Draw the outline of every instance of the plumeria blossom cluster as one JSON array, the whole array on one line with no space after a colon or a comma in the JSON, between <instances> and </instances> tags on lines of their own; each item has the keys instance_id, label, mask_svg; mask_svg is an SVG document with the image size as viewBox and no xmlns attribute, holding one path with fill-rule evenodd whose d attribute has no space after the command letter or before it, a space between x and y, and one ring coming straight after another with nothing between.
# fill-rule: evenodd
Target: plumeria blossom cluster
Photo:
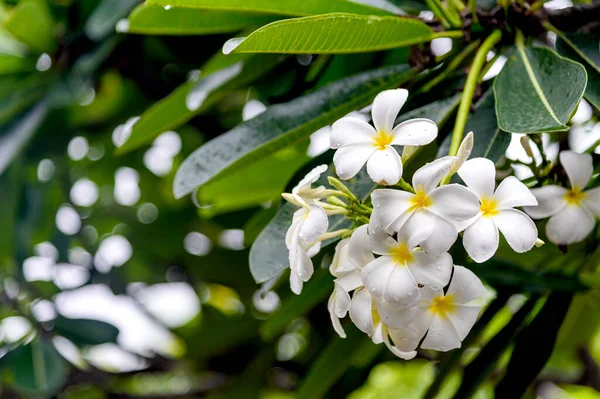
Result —
<instances>
[{"instance_id":1,"label":"plumeria blossom cluster","mask_svg":"<svg viewBox=\"0 0 600 399\"><path fill-rule=\"evenodd\" d=\"M393 126L399 111L409 96L405 89L383 91L375 98L372 108L373 125L351 117L344 117L332 125L331 148L336 150L334 157L335 173L343 180L352 179L366 164L367 174L379 186L371 192L370 199L363 203L340 181L330 175L328 179L334 190L321 186L313 187L327 169L326 164L315 168L289 193L282 194L285 199L298 207L286 237L290 266L290 286L297 295L313 272L312 256L318 252L323 241L340 236L329 271L334 277L334 288L327 304L334 330L342 337L346 337L341 320L347 317L376 344L383 343L400 358L409 359L415 356L417 348L447 351L459 347L478 318L487 290L477 276L466 267L455 265L449 251L461 235L464 249L473 262L482 263L492 258L498 249L500 234L515 252L524 253L539 243L537 226L530 217L541 218L552 216L547 228L549 240L563 242L570 233L556 233L554 225L565 224L565 219L577 219L582 226L568 227L579 235L587 235L593 226L593 215L600 216L600 190L584 190L592 174L590 157L563 151L560 159L570 179L571 187L546 186L532 191L513 175L496 184L496 169L493 162L484 158L470 158L474 137L472 132L465 137L456 156L441 157L423 165L412 176L411 185L404 180L402 162L414 154L414 147L428 144L436 138L438 129L434 122L426 119L409 120ZM353 227L336 231L328 231L330 215L343 215ZM402 158L394 146L404 146Z\"/></svg>"}]
</instances>

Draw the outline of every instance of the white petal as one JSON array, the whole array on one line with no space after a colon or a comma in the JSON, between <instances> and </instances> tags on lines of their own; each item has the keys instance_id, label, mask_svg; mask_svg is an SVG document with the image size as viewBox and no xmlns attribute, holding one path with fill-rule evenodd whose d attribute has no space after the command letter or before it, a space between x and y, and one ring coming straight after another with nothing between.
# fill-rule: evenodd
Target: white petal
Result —
<instances>
[{"instance_id":1,"label":"white petal","mask_svg":"<svg viewBox=\"0 0 600 399\"><path fill-rule=\"evenodd\" d=\"M409 267L398 265L393 268L383 294L383 299L393 306L407 308L416 305L420 299L420 294L418 286L411 273ZM363 278L366 287L368 282Z\"/></svg>"},{"instance_id":2,"label":"white petal","mask_svg":"<svg viewBox=\"0 0 600 399\"><path fill-rule=\"evenodd\" d=\"M382 185L395 185L399 181L403 171L401 159L396 150L393 147L389 146L383 150L376 150L367 161L367 171L371 179L376 183Z\"/></svg>"},{"instance_id":3,"label":"white petal","mask_svg":"<svg viewBox=\"0 0 600 399\"><path fill-rule=\"evenodd\" d=\"M477 306L471 306L457 305L454 311L447 315L455 329L458 334L458 337L460 341L464 340L477 320L481 307Z\"/></svg>"},{"instance_id":4,"label":"white petal","mask_svg":"<svg viewBox=\"0 0 600 399\"><path fill-rule=\"evenodd\" d=\"M576 187L582 190L587 184L591 178L593 171L592 156L586 153L580 154L570 151L562 151L559 155L560 162L565 170L570 181L572 187Z\"/></svg>"},{"instance_id":5,"label":"white petal","mask_svg":"<svg viewBox=\"0 0 600 399\"><path fill-rule=\"evenodd\" d=\"M334 282L340 286L345 292L350 292L362 286L363 285L361 275L359 270L356 269L352 272L348 272L337 278Z\"/></svg>"},{"instance_id":6,"label":"white petal","mask_svg":"<svg viewBox=\"0 0 600 399\"><path fill-rule=\"evenodd\" d=\"M290 274L290 287L292 292L297 295L300 295L301 292L303 287L303 282L299 276L295 273L293 272L291 273Z\"/></svg>"},{"instance_id":7,"label":"white petal","mask_svg":"<svg viewBox=\"0 0 600 399\"><path fill-rule=\"evenodd\" d=\"M334 290L335 296L334 311L336 315L340 318L345 317L351 306L351 300L350 296L345 288L336 280L334 282Z\"/></svg>"},{"instance_id":8,"label":"white petal","mask_svg":"<svg viewBox=\"0 0 600 399\"><path fill-rule=\"evenodd\" d=\"M478 263L481 263L489 259L494 255L498 248L499 240L498 230L492 218L486 217L482 217L464 231L463 240L463 244L467 252L472 259Z\"/></svg>"},{"instance_id":9,"label":"white petal","mask_svg":"<svg viewBox=\"0 0 600 399\"><path fill-rule=\"evenodd\" d=\"M335 153L333 159L337 175L343 180L347 180L355 176L365 164L369 158L377 149L371 144L355 144L338 149Z\"/></svg>"},{"instance_id":10,"label":"white petal","mask_svg":"<svg viewBox=\"0 0 600 399\"><path fill-rule=\"evenodd\" d=\"M585 191L585 195L583 199L583 204L587 209L598 217L600 217L600 187L596 188Z\"/></svg>"},{"instance_id":11,"label":"white petal","mask_svg":"<svg viewBox=\"0 0 600 399\"><path fill-rule=\"evenodd\" d=\"M392 132L396 118L400 110L406 101L408 96L408 91L404 89L394 89L380 92L374 99L372 109L372 117L375 127L379 131Z\"/></svg>"},{"instance_id":12,"label":"white petal","mask_svg":"<svg viewBox=\"0 0 600 399\"><path fill-rule=\"evenodd\" d=\"M286 246L289 250L291 248L293 240L295 235L297 239L298 232L299 234L299 229L298 229L302 222L302 219L296 219L294 216L294 220L288 229L286 233L286 239L285 237ZM298 212L302 211L304 213L307 211L306 208L301 208L301 209L297 211L294 215L295 216Z\"/></svg>"},{"instance_id":13,"label":"white petal","mask_svg":"<svg viewBox=\"0 0 600 399\"><path fill-rule=\"evenodd\" d=\"M407 360L413 359L417 353L415 349L418 345L418 341L415 337L414 331L409 329L396 330L393 334L389 329L387 333L384 332L384 343L393 354L402 359ZM391 345L389 338L392 337L394 345Z\"/></svg>"},{"instance_id":14,"label":"white petal","mask_svg":"<svg viewBox=\"0 0 600 399\"><path fill-rule=\"evenodd\" d=\"M333 327L337 334L342 338L346 338L345 332L340 322L340 318L336 314L335 310L336 294L335 290L331 295L328 301L328 310L330 315L330 319Z\"/></svg>"},{"instance_id":15,"label":"white petal","mask_svg":"<svg viewBox=\"0 0 600 399\"><path fill-rule=\"evenodd\" d=\"M432 203L428 208L433 212L454 223L461 223L475 216L480 210L480 204L478 196L471 190L464 186L456 184L448 184L435 189L429 195L431 199Z\"/></svg>"},{"instance_id":16,"label":"white petal","mask_svg":"<svg viewBox=\"0 0 600 399\"><path fill-rule=\"evenodd\" d=\"M364 284L371 296L377 299L382 298L393 270L397 267L395 262L391 257L385 256L381 256L364 267L361 273Z\"/></svg>"},{"instance_id":17,"label":"white petal","mask_svg":"<svg viewBox=\"0 0 600 399\"><path fill-rule=\"evenodd\" d=\"M434 256L438 256L443 253L448 251L457 239L458 232L454 224L439 216L430 211L422 211L430 213L428 214L433 216L435 225L432 232L427 239L423 241L420 245L427 254Z\"/></svg>"},{"instance_id":18,"label":"white petal","mask_svg":"<svg viewBox=\"0 0 600 399\"><path fill-rule=\"evenodd\" d=\"M308 247L306 250L308 257L311 258L315 256L320 252L321 246L321 242L316 242L312 244L308 246Z\"/></svg>"},{"instance_id":19,"label":"white petal","mask_svg":"<svg viewBox=\"0 0 600 399\"><path fill-rule=\"evenodd\" d=\"M452 349L459 348L461 345L461 340L454 326L448 318L435 316L426 337L421 345L421 348L447 352Z\"/></svg>"},{"instance_id":20,"label":"white petal","mask_svg":"<svg viewBox=\"0 0 600 399\"><path fill-rule=\"evenodd\" d=\"M413 183L413 187L417 190L422 190L429 194L438 184L441 180L449 171L456 157L451 156L447 156L435 160L435 161L428 163L419 169L414 173L412 181Z\"/></svg>"},{"instance_id":21,"label":"white petal","mask_svg":"<svg viewBox=\"0 0 600 399\"><path fill-rule=\"evenodd\" d=\"M350 239L347 238L340 241L336 246L333 259L331 264L329 268L330 273L334 276L339 276L345 273L351 272L356 269L353 263L350 261L348 253L349 251L349 243Z\"/></svg>"},{"instance_id":22,"label":"white petal","mask_svg":"<svg viewBox=\"0 0 600 399\"><path fill-rule=\"evenodd\" d=\"M372 252L370 239L367 231L369 226L363 224L354 231L349 241L348 250L348 256L350 261L356 268L361 269L367 264L374 260L375 258Z\"/></svg>"},{"instance_id":23,"label":"white petal","mask_svg":"<svg viewBox=\"0 0 600 399\"><path fill-rule=\"evenodd\" d=\"M384 334L384 326L382 323L378 323L375 327L375 330L371 338L372 338L373 343L377 345L382 343L385 339ZM385 335L387 338L387 331Z\"/></svg>"},{"instance_id":24,"label":"white petal","mask_svg":"<svg viewBox=\"0 0 600 399\"><path fill-rule=\"evenodd\" d=\"M374 139L377 133L371 125L364 121L355 117L344 117L333 124L331 128L330 146L335 149L353 144L362 143L373 145Z\"/></svg>"},{"instance_id":25,"label":"white petal","mask_svg":"<svg viewBox=\"0 0 600 399\"><path fill-rule=\"evenodd\" d=\"M550 218L546 227L546 234L550 241L558 245L565 245L579 242L585 239L592 231L595 223L593 215L587 210L582 207L574 206L566 206L559 212Z\"/></svg>"},{"instance_id":26,"label":"white petal","mask_svg":"<svg viewBox=\"0 0 600 399\"><path fill-rule=\"evenodd\" d=\"M476 158L466 161L458 171L458 174L468 187L470 188L480 197L488 198L493 196L495 185L495 175L496 171L494 163L490 160L485 158Z\"/></svg>"},{"instance_id":27,"label":"white petal","mask_svg":"<svg viewBox=\"0 0 600 399\"><path fill-rule=\"evenodd\" d=\"M538 232L534 222L524 213L515 209L507 209L499 211L493 218L497 227L504 236L511 248L516 252L520 253L528 251L532 249L537 239Z\"/></svg>"},{"instance_id":28,"label":"white petal","mask_svg":"<svg viewBox=\"0 0 600 399\"><path fill-rule=\"evenodd\" d=\"M310 209L306 218L300 227L299 236L301 240L311 243L317 240L321 235L327 231L328 225L328 218L324 209L315 203L309 205Z\"/></svg>"},{"instance_id":29,"label":"white petal","mask_svg":"<svg viewBox=\"0 0 600 399\"><path fill-rule=\"evenodd\" d=\"M356 326L359 329L371 337L374 333L374 329L372 315L372 299L367 289L360 289L355 292L352 299L351 306L349 314L352 321Z\"/></svg>"},{"instance_id":30,"label":"white petal","mask_svg":"<svg viewBox=\"0 0 600 399\"><path fill-rule=\"evenodd\" d=\"M423 118L416 118L418 119L413 119L402 122L393 129L392 134L394 138L392 142L393 145L399 145L422 146L430 143L437 137L438 131L437 125L431 120Z\"/></svg>"},{"instance_id":31,"label":"white petal","mask_svg":"<svg viewBox=\"0 0 600 399\"><path fill-rule=\"evenodd\" d=\"M294 188L291 192L297 192L303 189L309 189L313 183L314 183L320 178L321 174L327 170L328 166L324 164L316 167L311 170Z\"/></svg>"},{"instance_id":32,"label":"white petal","mask_svg":"<svg viewBox=\"0 0 600 399\"><path fill-rule=\"evenodd\" d=\"M411 322L414 317L417 307L401 308L394 306L383 300L379 300L377 303L377 310L380 316L380 318L383 324L390 328L403 328L407 326Z\"/></svg>"},{"instance_id":33,"label":"white petal","mask_svg":"<svg viewBox=\"0 0 600 399\"><path fill-rule=\"evenodd\" d=\"M397 235L398 239L398 242L404 242L410 250L411 250L426 240L432 233L435 227L436 218L434 214L425 210L418 210L411 213L410 216L398 231Z\"/></svg>"},{"instance_id":34,"label":"white petal","mask_svg":"<svg viewBox=\"0 0 600 399\"><path fill-rule=\"evenodd\" d=\"M376 254L381 255L390 255L394 248L398 247L398 242L389 235L383 229L378 223L372 222L368 228L369 232L370 246L371 250Z\"/></svg>"},{"instance_id":35,"label":"white petal","mask_svg":"<svg viewBox=\"0 0 600 399\"><path fill-rule=\"evenodd\" d=\"M531 190L538 202L538 206L525 207L524 209L532 218L539 219L550 217L556 214L565 207L567 203L564 198L568 190L566 188L554 185L542 186L544 187L536 188Z\"/></svg>"},{"instance_id":36,"label":"white petal","mask_svg":"<svg viewBox=\"0 0 600 399\"><path fill-rule=\"evenodd\" d=\"M292 272L294 272L305 282L309 280L312 276L314 269L312 262L306 251L302 248L298 248L296 255L294 264L292 264Z\"/></svg>"},{"instance_id":37,"label":"white petal","mask_svg":"<svg viewBox=\"0 0 600 399\"><path fill-rule=\"evenodd\" d=\"M449 286L446 295L451 295L453 299L453 303L460 305L466 304L485 295L487 291L480 279L470 270L462 266L456 265L454 268L454 272Z\"/></svg>"},{"instance_id":38,"label":"white petal","mask_svg":"<svg viewBox=\"0 0 600 399\"><path fill-rule=\"evenodd\" d=\"M414 330L419 340L423 338L431 325L433 321L434 315L429 309L431 298L424 299L433 295L443 295L443 291L438 291L428 290L426 286L425 288L421 289L421 303L415 307L416 309L414 317L409 326L409 328Z\"/></svg>"},{"instance_id":39,"label":"white petal","mask_svg":"<svg viewBox=\"0 0 600 399\"><path fill-rule=\"evenodd\" d=\"M536 198L529 188L528 188L514 176L509 176L499 184L494 194L494 198L496 199L499 208L510 208L524 206L536 206L538 202Z\"/></svg>"},{"instance_id":40,"label":"white petal","mask_svg":"<svg viewBox=\"0 0 600 399\"><path fill-rule=\"evenodd\" d=\"M410 270L417 283L428 286L435 290L441 289L449 283L452 270L452 258L448 253L444 253L438 257L432 257L421 251L414 253L415 261L409 265Z\"/></svg>"},{"instance_id":41,"label":"white petal","mask_svg":"<svg viewBox=\"0 0 600 399\"><path fill-rule=\"evenodd\" d=\"M382 227L389 233L393 233L397 231L405 220L406 219L401 217L412 205L410 201L414 196L414 194L400 190L386 189L375 189L371 195L371 199L374 207L374 217L376 217Z\"/></svg>"}]
</instances>

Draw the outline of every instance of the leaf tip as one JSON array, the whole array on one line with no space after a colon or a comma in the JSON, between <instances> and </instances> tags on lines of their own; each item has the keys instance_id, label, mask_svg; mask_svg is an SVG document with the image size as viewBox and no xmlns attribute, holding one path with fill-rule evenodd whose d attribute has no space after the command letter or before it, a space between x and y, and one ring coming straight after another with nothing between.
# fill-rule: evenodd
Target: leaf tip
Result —
<instances>
[{"instance_id":1,"label":"leaf tip","mask_svg":"<svg viewBox=\"0 0 600 399\"><path fill-rule=\"evenodd\" d=\"M247 37L237 37L239 38L234 38L230 39L223 45L223 49L222 50L223 54L228 55L234 51L246 38Z\"/></svg>"}]
</instances>

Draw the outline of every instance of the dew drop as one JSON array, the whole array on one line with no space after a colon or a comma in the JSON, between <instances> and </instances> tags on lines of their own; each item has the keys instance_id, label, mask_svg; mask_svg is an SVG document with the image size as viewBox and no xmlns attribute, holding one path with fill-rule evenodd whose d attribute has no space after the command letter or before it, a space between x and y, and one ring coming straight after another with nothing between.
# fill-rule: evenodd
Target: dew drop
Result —
<instances>
[{"instance_id":1,"label":"dew drop","mask_svg":"<svg viewBox=\"0 0 600 399\"><path fill-rule=\"evenodd\" d=\"M229 54L237 48L246 38L247 37L241 37L237 38L233 38L227 41L224 45L222 50L225 55Z\"/></svg>"},{"instance_id":2,"label":"dew drop","mask_svg":"<svg viewBox=\"0 0 600 399\"><path fill-rule=\"evenodd\" d=\"M165 5L164 8L164 10L168 10L167 11L171 9L171 5Z\"/></svg>"},{"instance_id":3,"label":"dew drop","mask_svg":"<svg viewBox=\"0 0 600 399\"><path fill-rule=\"evenodd\" d=\"M128 19L122 19L118 21L115 27L116 32L123 33L125 33L129 31L130 27L130 23Z\"/></svg>"}]
</instances>

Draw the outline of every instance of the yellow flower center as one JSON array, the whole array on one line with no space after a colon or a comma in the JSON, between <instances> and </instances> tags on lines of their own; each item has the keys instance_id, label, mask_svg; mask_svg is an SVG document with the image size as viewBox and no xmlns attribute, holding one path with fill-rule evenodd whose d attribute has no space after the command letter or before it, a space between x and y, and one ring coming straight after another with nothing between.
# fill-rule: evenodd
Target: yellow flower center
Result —
<instances>
[{"instance_id":1,"label":"yellow flower center","mask_svg":"<svg viewBox=\"0 0 600 399\"><path fill-rule=\"evenodd\" d=\"M412 262L413 258L413 254L407 244L401 241L398 246L392 249L391 252L393 258L395 262L400 263L401 267L408 263Z\"/></svg>"},{"instance_id":2,"label":"yellow flower center","mask_svg":"<svg viewBox=\"0 0 600 399\"><path fill-rule=\"evenodd\" d=\"M493 198L482 198L481 201L480 211L482 212L484 217L490 217L498 214L498 212L497 201Z\"/></svg>"},{"instance_id":3,"label":"yellow flower center","mask_svg":"<svg viewBox=\"0 0 600 399\"><path fill-rule=\"evenodd\" d=\"M416 189L415 196L409 200L411 204L410 210L413 211L420 208L426 208L432 205L432 201L431 200L427 195L424 190L420 189Z\"/></svg>"},{"instance_id":4,"label":"yellow flower center","mask_svg":"<svg viewBox=\"0 0 600 399\"><path fill-rule=\"evenodd\" d=\"M374 144L373 145L379 150L384 150L390 145L393 140L393 136L387 132L385 131L378 131L377 135L374 140Z\"/></svg>"},{"instance_id":5,"label":"yellow flower center","mask_svg":"<svg viewBox=\"0 0 600 399\"><path fill-rule=\"evenodd\" d=\"M456 307L453 301L452 295L447 295L445 296L441 295L434 298L428 310L438 316L445 316L449 313L453 313Z\"/></svg>"},{"instance_id":6,"label":"yellow flower center","mask_svg":"<svg viewBox=\"0 0 600 399\"><path fill-rule=\"evenodd\" d=\"M578 206L581 202L585 196L585 193L580 190L577 186L575 186L569 190L565 195L564 197L568 204Z\"/></svg>"}]
</instances>

